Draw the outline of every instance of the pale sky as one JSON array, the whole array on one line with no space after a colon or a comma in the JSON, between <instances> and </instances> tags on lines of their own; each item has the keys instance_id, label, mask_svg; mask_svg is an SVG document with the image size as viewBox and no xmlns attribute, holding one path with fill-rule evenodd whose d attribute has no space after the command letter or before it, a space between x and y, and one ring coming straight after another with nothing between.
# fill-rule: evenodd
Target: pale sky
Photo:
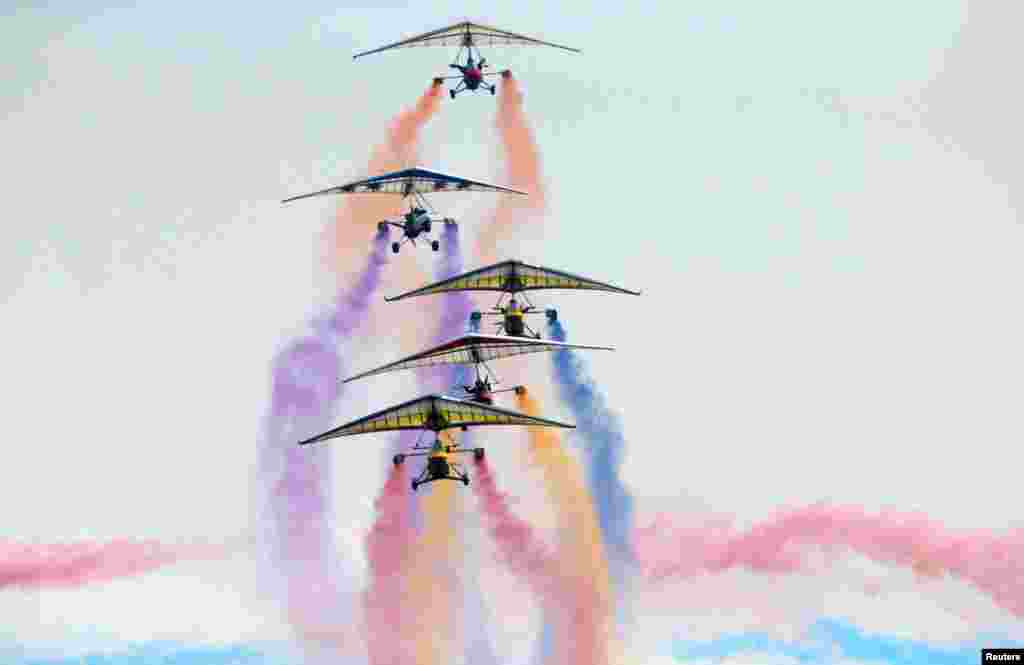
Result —
<instances>
[{"instance_id":1,"label":"pale sky","mask_svg":"<svg viewBox=\"0 0 1024 665\"><path fill-rule=\"evenodd\" d=\"M581 56L550 49L491 48L488 59L517 73L542 157L550 204L542 235L533 231L505 254L645 291L643 297L550 293L534 299L558 308L572 341L618 348L587 360L624 421L629 445L624 479L638 500L638 518L656 509L709 509L752 522L780 507L820 501L923 511L951 528L1024 528L1019 495L1024 322L1018 290L1024 281L1020 118L1024 112L1015 66L1024 56L1013 27L1024 17L1014 2L632 3L596 10L592 3L391 3L384 9L321 3L262 6L183 3L112 9L75 5L5 11L0 100L5 191L0 262L8 460L0 469L0 535L46 542L130 535L177 539L241 534L252 527L251 486L272 356L334 292L334 276L321 264L321 234L338 202L327 198L282 208L280 198L341 183L359 173L390 120L444 70L454 49L408 49L352 61L350 54L466 17L583 49ZM196 597L210 614L206 636L229 641L285 634L276 606L260 594L245 564L192 564L136 582L119 582L104 591L1 594L0 625L28 641L47 642L106 602L96 625L132 639L189 639ZM501 181L493 97L446 98L424 135L423 166ZM1021 626L964 584L950 582L926 597L911 590L889 605L835 597L852 621L915 639L937 639L952 621L935 604L973 603L990 627ZM336 491L340 542L357 557L381 477L363 473ZM413 376L377 378L339 409L338 422L413 396ZM383 470L382 441L333 450L339 465ZM366 339L354 343L359 368L414 352ZM145 625L133 616L134 598L166 593L167 618ZM508 372L536 384L550 382L549 360L532 357ZM499 434L491 445L514 487L515 435ZM464 213L489 203L444 203Z\"/></svg>"}]
</instances>

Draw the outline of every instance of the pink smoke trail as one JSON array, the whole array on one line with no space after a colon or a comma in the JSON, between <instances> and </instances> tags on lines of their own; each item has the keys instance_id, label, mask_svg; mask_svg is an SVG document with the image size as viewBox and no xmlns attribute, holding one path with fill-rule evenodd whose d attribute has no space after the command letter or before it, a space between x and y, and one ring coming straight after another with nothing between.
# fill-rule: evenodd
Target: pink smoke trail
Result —
<instances>
[{"instance_id":1,"label":"pink smoke trail","mask_svg":"<svg viewBox=\"0 0 1024 665\"><path fill-rule=\"evenodd\" d=\"M377 517L366 541L367 556L370 568L370 584L363 597L370 665L400 665L415 646L409 642L404 627L410 625L411 613L419 611L408 603L405 575L415 537L410 518L408 497L409 487L406 465L392 466L380 496L376 502Z\"/></svg>"},{"instance_id":2,"label":"pink smoke trail","mask_svg":"<svg viewBox=\"0 0 1024 665\"><path fill-rule=\"evenodd\" d=\"M562 579L554 555L538 537L530 525L512 513L508 506L506 495L498 491L492 470L486 460L475 462L476 472L473 487L489 524L491 534L503 557L503 561L513 573L522 578L547 607L556 607L560 601L559 589Z\"/></svg>"},{"instance_id":3,"label":"pink smoke trail","mask_svg":"<svg viewBox=\"0 0 1024 665\"><path fill-rule=\"evenodd\" d=\"M521 232L523 223L539 219L547 204L540 163L540 153L523 109L523 95L515 78L502 79L502 89L499 96L496 123L502 142L506 170L503 185L529 192L527 196L511 195L503 196L493 216L480 229L478 240L478 254L482 264L489 264L508 257L500 250L500 244L506 241L512 232Z\"/></svg>"},{"instance_id":4,"label":"pink smoke trail","mask_svg":"<svg viewBox=\"0 0 1024 665\"><path fill-rule=\"evenodd\" d=\"M1024 616L1024 530L1016 530L1002 536L981 530L952 532L921 514L886 510L872 516L861 508L820 504L783 512L742 532L735 531L727 520L698 526L666 515L659 515L651 525L635 530L634 541L639 565L649 579L657 581L673 577L689 577L739 568L773 574L794 573L805 569L804 556L811 545L827 549L845 547L880 563L910 567L921 575L936 576L948 573L967 582L989 596L1000 606L1018 616Z\"/></svg>"},{"instance_id":5,"label":"pink smoke trail","mask_svg":"<svg viewBox=\"0 0 1024 665\"><path fill-rule=\"evenodd\" d=\"M0 540L0 588L71 588L145 574L186 559L202 559L219 558L227 553L226 546L204 545L174 545L153 541L119 539L104 543L87 542L60 544L30 545Z\"/></svg>"}]
</instances>

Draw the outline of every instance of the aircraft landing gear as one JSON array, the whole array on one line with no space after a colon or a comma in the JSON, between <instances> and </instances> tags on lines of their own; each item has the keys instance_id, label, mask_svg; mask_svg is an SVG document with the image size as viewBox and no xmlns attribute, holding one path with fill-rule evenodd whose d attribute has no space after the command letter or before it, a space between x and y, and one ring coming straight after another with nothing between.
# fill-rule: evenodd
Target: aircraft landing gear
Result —
<instances>
[{"instance_id":1,"label":"aircraft landing gear","mask_svg":"<svg viewBox=\"0 0 1024 665\"><path fill-rule=\"evenodd\" d=\"M495 95L496 91L496 87L492 85L490 89L490 92L492 96Z\"/></svg>"},{"instance_id":2,"label":"aircraft landing gear","mask_svg":"<svg viewBox=\"0 0 1024 665\"><path fill-rule=\"evenodd\" d=\"M452 99L454 100L456 97L456 93L454 89L449 90L451 98Z\"/></svg>"},{"instance_id":3,"label":"aircraft landing gear","mask_svg":"<svg viewBox=\"0 0 1024 665\"><path fill-rule=\"evenodd\" d=\"M470 482L469 478L468 476L464 476L462 479L464 485L468 486Z\"/></svg>"},{"instance_id":4,"label":"aircraft landing gear","mask_svg":"<svg viewBox=\"0 0 1024 665\"><path fill-rule=\"evenodd\" d=\"M395 466L398 466L402 464L404 460L405 455L401 454L396 454L393 458L393 462Z\"/></svg>"},{"instance_id":5,"label":"aircraft landing gear","mask_svg":"<svg viewBox=\"0 0 1024 665\"><path fill-rule=\"evenodd\" d=\"M418 485L417 481L413 480L411 483L412 490L415 492L416 490L417 492Z\"/></svg>"},{"instance_id":6,"label":"aircraft landing gear","mask_svg":"<svg viewBox=\"0 0 1024 665\"><path fill-rule=\"evenodd\" d=\"M398 242L394 242L391 246L392 252L396 254L399 252L399 244Z\"/></svg>"},{"instance_id":7,"label":"aircraft landing gear","mask_svg":"<svg viewBox=\"0 0 1024 665\"><path fill-rule=\"evenodd\" d=\"M432 250L436 252L437 251L439 251L440 245L439 241L434 239L431 243Z\"/></svg>"},{"instance_id":8,"label":"aircraft landing gear","mask_svg":"<svg viewBox=\"0 0 1024 665\"><path fill-rule=\"evenodd\" d=\"M485 455L485 449L481 448L474 448L474 459L478 461L483 459Z\"/></svg>"}]
</instances>

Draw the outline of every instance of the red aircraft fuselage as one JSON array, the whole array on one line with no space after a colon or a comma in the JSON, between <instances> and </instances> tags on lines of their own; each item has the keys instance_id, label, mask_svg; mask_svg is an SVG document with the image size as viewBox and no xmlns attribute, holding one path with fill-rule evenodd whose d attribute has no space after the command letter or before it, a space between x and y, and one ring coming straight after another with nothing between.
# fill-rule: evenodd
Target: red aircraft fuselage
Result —
<instances>
[{"instance_id":1,"label":"red aircraft fuselage","mask_svg":"<svg viewBox=\"0 0 1024 665\"><path fill-rule=\"evenodd\" d=\"M464 72L464 79L466 84L469 89L476 89L482 81L483 77L481 71L476 68L467 68Z\"/></svg>"}]
</instances>

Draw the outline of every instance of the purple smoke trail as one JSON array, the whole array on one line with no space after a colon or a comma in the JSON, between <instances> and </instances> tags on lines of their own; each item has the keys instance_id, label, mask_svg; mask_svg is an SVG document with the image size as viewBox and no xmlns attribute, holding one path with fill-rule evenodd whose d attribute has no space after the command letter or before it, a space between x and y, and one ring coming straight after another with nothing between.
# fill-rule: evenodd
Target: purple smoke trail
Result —
<instances>
[{"instance_id":1,"label":"purple smoke trail","mask_svg":"<svg viewBox=\"0 0 1024 665\"><path fill-rule=\"evenodd\" d=\"M441 318L434 343L441 343L466 332L466 323L473 308L472 302L466 292L456 292L444 293ZM435 279L443 280L463 272L463 262L458 227L454 225L445 225L442 241L442 259ZM453 366L424 370L421 374L421 381L434 389L429 392L438 392L449 393L454 385L465 375L468 369L460 366Z\"/></svg>"},{"instance_id":2,"label":"purple smoke trail","mask_svg":"<svg viewBox=\"0 0 1024 665\"><path fill-rule=\"evenodd\" d=\"M382 267L387 261L388 234L380 231L375 239L370 257L355 287L339 296L332 309L311 323L315 334L293 341L273 361L272 394L264 453L271 532L268 539L274 566L283 573L287 608L290 621L308 647L319 646L334 650L345 645L346 639L355 639L352 616L355 597L353 589L345 589L342 567L334 549L329 507L331 480L327 446L299 448L297 441L330 427L334 406L340 396L338 345L365 319L370 299L378 286Z\"/></svg>"}]
</instances>

